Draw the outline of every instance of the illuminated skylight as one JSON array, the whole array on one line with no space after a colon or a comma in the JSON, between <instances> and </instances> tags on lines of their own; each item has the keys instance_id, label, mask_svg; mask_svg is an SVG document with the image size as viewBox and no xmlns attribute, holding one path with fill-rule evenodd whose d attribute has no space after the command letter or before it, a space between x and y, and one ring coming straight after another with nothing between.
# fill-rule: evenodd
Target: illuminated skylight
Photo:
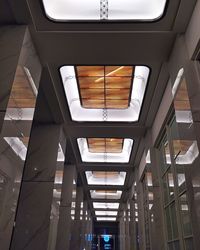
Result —
<instances>
[{"instance_id":1,"label":"illuminated skylight","mask_svg":"<svg viewBox=\"0 0 200 250\"><path fill-rule=\"evenodd\" d=\"M120 186L124 185L126 174L126 172L114 172L96 171L86 171L86 176L88 185L118 185Z\"/></svg>"},{"instance_id":2,"label":"illuminated skylight","mask_svg":"<svg viewBox=\"0 0 200 250\"><path fill-rule=\"evenodd\" d=\"M91 190L90 192L92 200L93 199L120 199L121 197L122 191L116 190Z\"/></svg>"},{"instance_id":3,"label":"illuminated skylight","mask_svg":"<svg viewBox=\"0 0 200 250\"><path fill-rule=\"evenodd\" d=\"M99 138L93 138L93 140L89 141L85 138L78 138L77 140L79 149L81 156L82 161L85 162L111 162L124 163L128 163L130 158L131 152L133 145L133 140L131 139L124 139L123 141L123 145L122 149L121 149L122 143L120 146L120 143L116 143L115 139L110 138L106 138L108 139L103 138L98 141L96 140ZM103 146L102 142L105 143L105 139L107 142ZM116 152L117 150L119 151L121 150L121 152ZM93 144L91 143L89 142L93 142Z\"/></svg>"},{"instance_id":4,"label":"illuminated skylight","mask_svg":"<svg viewBox=\"0 0 200 250\"><path fill-rule=\"evenodd\" d=\"M95 121L108 122L110 121L115 122L119 121L124 122L133 122L138 121L149 76L149 68L145 66L90 66L62 66L60 69L62 79L69 108L71 115L73 121ZM132 73L129 72L131 67Z\"/></svg>"},{"instance_id":5,"label":"illuminated skylight","mask_svg":"<svg viewBox=\"0 0 200 250\"><path fill-rule=\"evenodd\" d=\"M97 221L116 221L116 218L114 217L97 217Z\"/></svg>"},{"instance_id":6,"label":"illuminated skylight","mask_svg":"<svg viewBox=\"0 0 200 250\"><path fill-rule=\"evenodd\" d=\"M46 14L49 18L55 21L63 21L86 20L90 21L111 20L121 20L148 21L152 21L158 19L163 15L165 8L166 4L166 0L134 0L136 1L128 0L83 0L85 1L77 0L43 0L43 3Z\"/></svg>"},{"instance_id":7,"label":"illuminated skylight","mask_svg":"<svg viewBox=\"0 0 200 250\"><path fill-rule=\"evenodd\" d=\"M119 207L119 203L107 203L93 202L93 205L94 209L118 209Z\"/></svg>"},{"instance_id":8,"label":"illuminated skylight","mask_svg":"<svg viewBox=\"0 0 200 250\"><path fill-rule=\"evenodd\" d=\"M95 215L98 216L117 216L118 212L116 211L95 211Z\"/></svg>"}]
</instances>

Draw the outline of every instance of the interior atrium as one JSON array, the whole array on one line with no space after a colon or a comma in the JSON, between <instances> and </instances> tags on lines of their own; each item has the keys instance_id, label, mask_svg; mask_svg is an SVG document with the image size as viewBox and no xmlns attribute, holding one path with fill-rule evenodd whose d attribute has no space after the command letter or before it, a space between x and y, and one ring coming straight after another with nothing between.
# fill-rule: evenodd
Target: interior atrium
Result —
<instances>
[{"instance_id":1,"label":"interior atrium","mask_svg":"<svg viewBox=\"0 0 200 250\"><path fill-rule=\"evenodd\" d=\"M200 53L200 0L25 0L0 0L0 250L200 250Z\"/></svg>"}]
</instances>

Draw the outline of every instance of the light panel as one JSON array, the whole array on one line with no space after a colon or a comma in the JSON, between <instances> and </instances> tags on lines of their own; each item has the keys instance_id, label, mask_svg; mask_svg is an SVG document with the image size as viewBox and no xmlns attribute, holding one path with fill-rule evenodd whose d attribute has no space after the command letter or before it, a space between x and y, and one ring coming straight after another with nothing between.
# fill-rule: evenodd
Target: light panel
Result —
<instances>
[{"instance_id":1,"label":"light panel","mask_svg":"<svg viewBox=\"0 0 200 250\"><path fill-rule=\"evenodd\" d=\"M133 145L133 140L131 139L124 139L123 147L121 153L111 153L113 152L107 153L109 152L101 153L96 152L98 153L91 152L90 148L88 147L88 143L86 138L78 138L77 141L81 157L82 161L85 162L105 162L128 163L129 161Z\"/></svg>"},{"instance_id":2,"label":"light panel","mask_svg":"<svg viewBox=\"0 0 200 250\"><path fill-rule=\"evenodd\" d=\"M165 8L166 4L166 0L133 0L135 1L129 0L83 0L85 1L77 0L55 0L43 0L44 9L48 18L55 21L89 21L112 20L118 20L141 21L145 22L159 19L163 15Z\"/></svg>"},{"instance_id":3,"label":"light panel","mask_svg":"<svg viewBox=\"0 0 200 250\"><path fill-rule=\"evenodd\" d=\"M122 191L116 190L90 190L91 198L94 199L120 199L122 194Z\"/></svg>"},{"instance_id":4,"label":"light panel","mask_svg":"<svg viewBox=\"0 0 200 250\"><path fill-rule=\"evenodd\" d=\"M119 203L107 203L97 202L93 202L93 205L94 209L118 209L119 207Z\"/></svg>"},{"instance_id":5,"label":"light panel","mask_svg":"<svg viewBox=\"0 0 200 250\"><path fill-rule=\"evenodd\" d=\"M117 216L118 212L116 211L95 211L95 215L98 216Z\"/></svg>"},{"instance_id":6,"label":"light panel","mask_svg":"<svg viewBox=\"0 0 200 250\"><path fill-rule=\"evenodd\" d=\"M97 219L96 217L97 221L116 221L116 218L114 217L97 217Z\"/></svg>"},{"instance_id":7,"label":"light panel","mask_svg":"<svg viewBox=\"0 0 200 250\"><path fill-rule=\"evenodd\" d=\"M134 66L134 76L132 82L132 88L130 94L130 98L129 102L128 107L120 108L102 108L86 108L81 104L81 97L84 97L93 103L87 104L93 107L100 105L92 98L93 94L88 96L86 92L85 94L86 96L81 95L79 90L78 81L76 74L76 67L72 66L62 66L60 69L61 76L71 116L73 121L83 121L116 122L118 121L123 122L134 122L138 121L141 109L148 80L150 71L148 67L144 66ZM110 84L111 88L116 84L112 82ZM117 93L117 99L119 99L119 95ZM113 102L116 97L112 97ZM85 86L85 89L88 89L88 86ZM84 84L89 84L88 81ZM113 93L111 96L115 96ZM119 100L115 101L119 103ZM106 66L109 67L114 67L112 66Z\"/></svg>"},{"instance_id":8,"label":"light panel","mask_svg":"<svg viewBox=\"0 0 200 250\"><path fill-rule=\"evenodd\" d=\"M123 186L125 182L126 172L114 172L96 171L86 171L86 177L88 185L112 185Z\"/></svg>"}]
</instances>

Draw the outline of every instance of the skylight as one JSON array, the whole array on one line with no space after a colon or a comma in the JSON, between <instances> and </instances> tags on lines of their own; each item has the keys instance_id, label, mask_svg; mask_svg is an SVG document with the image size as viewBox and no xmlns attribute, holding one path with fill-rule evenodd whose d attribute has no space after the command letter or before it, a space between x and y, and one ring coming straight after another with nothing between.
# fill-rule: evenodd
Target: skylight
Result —
<instances>
[{"instance_id":1,"label":"skylight","mask_svg":"<svg viewBox=\"0 0 200 250\"><path fill-rule=\"evenodd\" d=\"M166 0L133 0L135 1L129 0L83 0L85 1L77 0L43 0L43 3L46 14L49 18L55 21L78 21L85 20L89 21L112 20L119 20L148 21L152 21L158 19L163 15L165 8L166 4Z\"/></svg>"},{"instance_id":2,"label":"skylight","mask_svg":"<svg viewBox=\"0 0 200 250\"><path fill-rule=\"evenodd\" d=\"M117 185L121 186L124 185L126 174L126 172L121 172L97 171L86 171L86 177L88 185Z\"/></svg>"},{"instance_id":3,"label":"skylight","mask_svg":"<svg viewBox=\"0 0 200 250\"><path fill-rule=\"evenodd\" d=\"M77 140L80 153L82 161L85 162L105 162L128 163L130 159L132 149L133 145L133 140L131 139L127 139L105 138L88 138L90 139L82 138L78 138Z\"/></svg>"},{"instance_id":4,"label":"skylight","mask_svg":"<svg viewBox=\"0 0 200 250\"><path fill-rule=\"evenodd\" d=\"M95 215L98 216L117 216L118 212L116 211L95 211Z\"/></svg>"},{"instance_id":5,"label":"skylight","mask_svg":"<svg viewBox=\"0 0 200 250\"><path fill-rule=\"evenodd\" d=\"M104 122L112 121L133 122L138 121L149 76L149 68L145 66L62 66L60 70L66 96L72 120L77 121L99 121Z\"/></svg>"},{"instance_id":6,"label":"skylight","mask_svg":"<svg viewBox=\"0 0 200 250\"><path fill-rule=\"evenodd\" d=\"M122 191L116 190L90 190L91 198L94 199L120 199L122 194Z\"/></svg>"},{"instance_id":7,"label":"skylight","mask_svg":"<svg viewBox=\"0 0 200 250\"><path fill-rule=\"evenodd\" d=\"M116 221L116 218L114 217L97 217L97 221Z\"/></svg>"},{"instance_id":8,"label":"skylight","mask_svg":"<svg viewBox=\"0 0 200 250\"><path fill-rule=\"evenodd\" d=\"M118 209L119 207L119 203L105 203L97 202L93 202L93 205L94 209Z\"/></svg>"}]
</instances>

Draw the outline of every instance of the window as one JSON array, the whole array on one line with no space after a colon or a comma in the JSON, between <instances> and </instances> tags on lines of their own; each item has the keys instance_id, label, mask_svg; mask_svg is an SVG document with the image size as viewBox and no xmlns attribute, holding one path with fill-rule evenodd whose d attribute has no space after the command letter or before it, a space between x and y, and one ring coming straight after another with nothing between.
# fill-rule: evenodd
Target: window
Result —
<instances>
[{"instance_id":1,"label":"window","mask_svg":"<svg viewBox=\"0 0 200 250\"><path fill-rule=\"evenodd\" d=\"M82 161L85 162L113 162L124 163L128 163L130 158L133 145L133 141L132 139L112 138L78 138L77 140L80 153Z\"/></svg>"},{"instance_id":2,"label":"window","mask_svg":"<svg viewBox=\"0 0 200 250\"><path fill-rule=\"evenodd\" d=\"M150 71L148 67L144 66L62 66L60 71L65 92L70 112L73 121L95 121L108 122L110 121L115 122L119 121L124 122L134 122L138 121L142 106Z\"/></svg>"},{"instance_id":3,"label":"window","mask_svg":"<svg viewBox=\"0 0 200 250\"><path fill-rule=\"evenodd\" d=\"M165 8L166 4L166 0L137 0L133 1L129 0L87 0L83 1L79 0L65 0L67 1L59 0L43 0L43 3L46 14L49 18L55 21L86 21L115 20L119 20L148 21L152 21L158 19L163 15Z\"/></svg>"}]
</instances>

